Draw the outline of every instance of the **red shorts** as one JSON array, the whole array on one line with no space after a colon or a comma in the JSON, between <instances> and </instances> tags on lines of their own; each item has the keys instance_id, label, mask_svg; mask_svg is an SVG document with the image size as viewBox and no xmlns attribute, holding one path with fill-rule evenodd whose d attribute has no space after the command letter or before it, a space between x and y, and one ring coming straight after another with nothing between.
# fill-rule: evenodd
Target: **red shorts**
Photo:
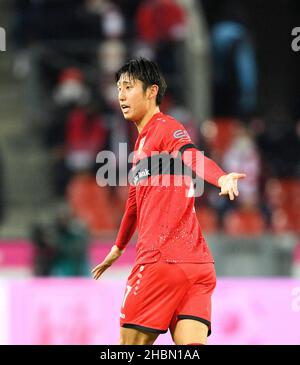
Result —
<instances>
[{"instance_id":1,"label":"red shorts","mask_svg":"<svg viewBox=\"0 0 300 365\"><path fill-rule=\"evenodd\" d=\"M208 336L211 332L211 296L216 284L216 277L214 263L168 263L160 261L156 263L140 265L135 265L128 279L120 315L121 318L120 323L121 327L132 328L157 333L166 333L169 327L172 333L178 320L183 319L193 319L205 323L208 327Z\"/></svg>"}]
</instances>

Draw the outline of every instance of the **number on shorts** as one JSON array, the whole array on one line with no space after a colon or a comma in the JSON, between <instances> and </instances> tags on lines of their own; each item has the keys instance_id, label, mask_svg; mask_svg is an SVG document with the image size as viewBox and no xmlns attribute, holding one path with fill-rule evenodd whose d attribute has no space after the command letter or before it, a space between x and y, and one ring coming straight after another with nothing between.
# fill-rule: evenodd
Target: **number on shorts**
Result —
<instances>
[{"instance_id":1,"label":"number on shorts","mask_svg":"<svg viewBox=\"0 0 300 365\"><path fill-rule=\"evenodd\" d=\"M126 292L123 300L122 307L123 308L124 308L126 299L127 299L128 295L130 292L132 288L131 286L127 285L126 290Z\"/></svg>"}]
</instances>

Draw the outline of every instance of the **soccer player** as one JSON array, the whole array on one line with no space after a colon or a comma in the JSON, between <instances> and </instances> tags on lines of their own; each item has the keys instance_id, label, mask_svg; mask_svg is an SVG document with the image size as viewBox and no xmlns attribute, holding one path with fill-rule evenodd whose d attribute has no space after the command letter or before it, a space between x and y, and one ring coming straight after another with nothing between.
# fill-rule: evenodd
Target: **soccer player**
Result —
<instances>
[{"instance_id":1,"label":"soccer player","mask_svg":"<svg viewBox=\"0 0 300 365\"><path fill-rule=\"evenodd\" d=\"M190 181L197 176L220 188L220 195L228 195L231 201L238 195L237 181L246 175L241 173L226 173L212 161L196 149L182 124L173 118L160 112L159 107L166 89L166 83L156 63L142 58L129 60L116 74L119 103L125 119L135 123L139 133L134 150L132 176L126 208L115 244L104 260L92 270L95 279L99 278L121 255L137 227L138 235L135 264L128 278L120 315L120 344L150 345L154 343L159 334L170 330L174 343L179 345L206 344L207 338L211 331L211 296L216 284L216 278L213 258L203 236L194 208L194 195L187 194L187 184L180 184L184 179L183 173L174 168L165 169L164 161L169 154L193 171Z\"/></svg>"}]
</instances>

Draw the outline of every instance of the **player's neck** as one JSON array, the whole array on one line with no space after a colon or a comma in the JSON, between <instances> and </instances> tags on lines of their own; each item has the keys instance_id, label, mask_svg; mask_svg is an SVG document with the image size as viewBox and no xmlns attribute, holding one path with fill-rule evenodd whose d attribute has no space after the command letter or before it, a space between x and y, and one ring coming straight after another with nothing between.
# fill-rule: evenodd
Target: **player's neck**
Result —
<instances>
[{"instance_id":1,"label":"player's neck","mask_svg":"<svg viewBox=\"0 0 300 365\"><path fill-rule=\"evenodd\" d=\"M155 105L154 107L149 109L140 122L136 123L136 124L138 131L139 135L141 133L143 129L150 120L155 114L160 112L159 106Z\"/></svg>"}]
</instances>

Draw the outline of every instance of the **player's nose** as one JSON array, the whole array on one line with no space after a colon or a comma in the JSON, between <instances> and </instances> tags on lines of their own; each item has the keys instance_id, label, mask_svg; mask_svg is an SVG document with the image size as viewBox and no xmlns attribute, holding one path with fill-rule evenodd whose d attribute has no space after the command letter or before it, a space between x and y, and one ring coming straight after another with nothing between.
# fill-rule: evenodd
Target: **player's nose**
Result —
<instances>
[{"instance_id":1,"label":"player's nose","mask_svg":"<svg viewBox=\"0 0 300 365\"><path fill-rule=\"evenodd\" d=\"M126 101L124 100L126 99L124 91L120 90L118 96L120 102L122 101Z\"/></svg>"}]
</instances>

